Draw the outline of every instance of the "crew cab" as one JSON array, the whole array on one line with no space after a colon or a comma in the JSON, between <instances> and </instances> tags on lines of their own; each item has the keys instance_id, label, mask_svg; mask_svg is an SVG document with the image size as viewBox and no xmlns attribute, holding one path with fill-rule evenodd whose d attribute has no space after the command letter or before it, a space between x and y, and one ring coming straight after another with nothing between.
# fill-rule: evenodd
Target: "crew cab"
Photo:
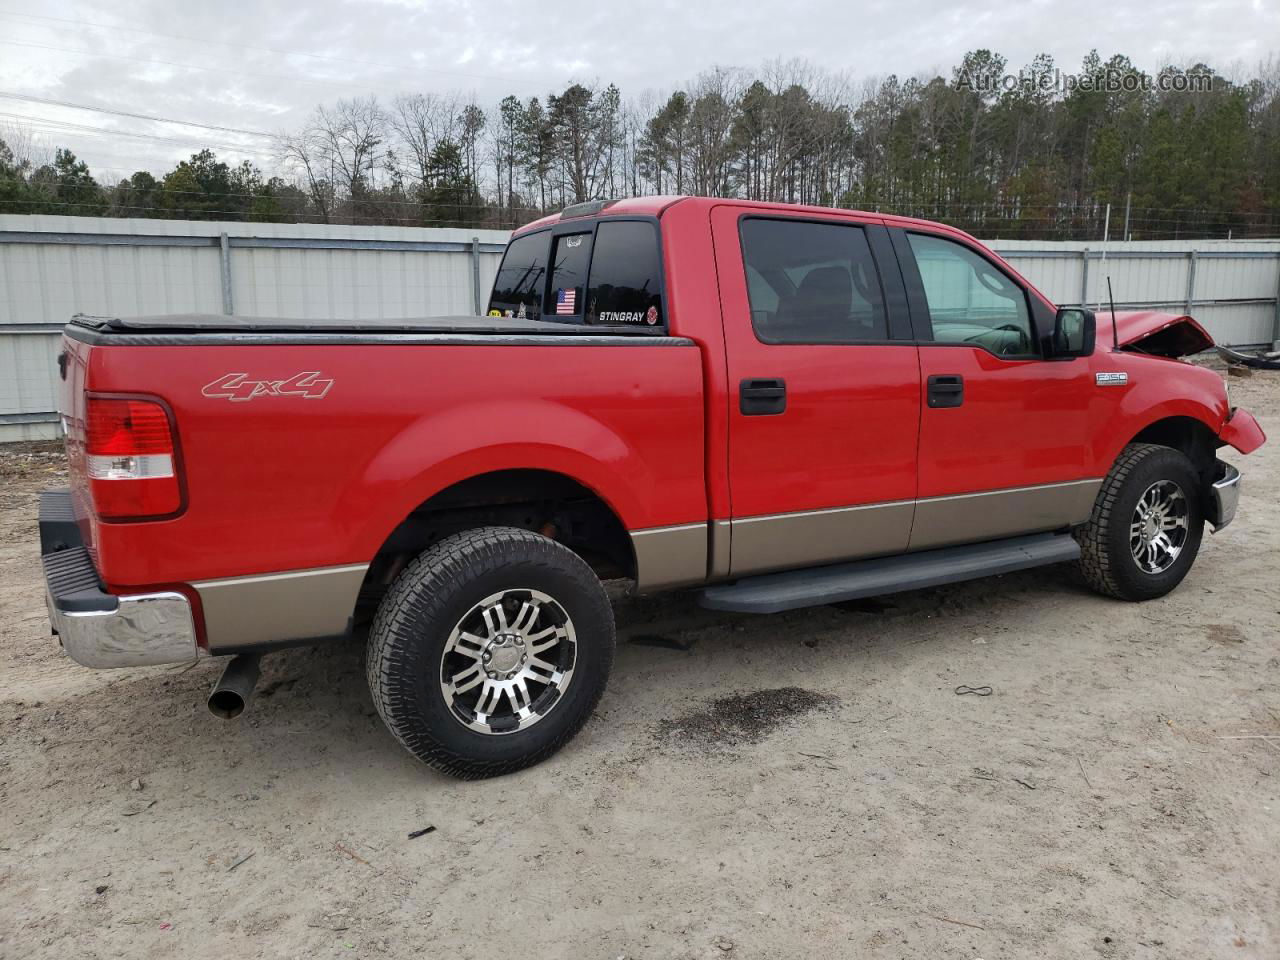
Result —
<instances>
[{"instance_id":1,"label":"crew cab","mask_svg":"<svg viewBox=\"0 0 1280 960\"><path fill-rule=\"evenodd\" d=\"M72 659L97 668L233 656L209 703L222 716L240 712L253 687L259 655L285 646L367 634L367 670L375 704L394 735L422 761L461 777L484 777L544 759L577 732L601 697L612 663L615 622L602 581L625 579L640 593L693 588L708 608L763 614L1073 560L1099 593L1135 602L1165 595L1189 572L1206 524L1221 530L1235 515L1241 474L1215 455L1226 444L1247 455L1266 439L1251 414L1231 407L1220 375L1181 359L1213 341L1190 316L1056 307L978 240L940 223L843 210L695 197L650 197L578 205L517 230L506 250L485 316L354 322L199 316L72 319L63 336L61 403L71 488L44 494L39 525L52 628Z\"/></svg>"}]
</instances>

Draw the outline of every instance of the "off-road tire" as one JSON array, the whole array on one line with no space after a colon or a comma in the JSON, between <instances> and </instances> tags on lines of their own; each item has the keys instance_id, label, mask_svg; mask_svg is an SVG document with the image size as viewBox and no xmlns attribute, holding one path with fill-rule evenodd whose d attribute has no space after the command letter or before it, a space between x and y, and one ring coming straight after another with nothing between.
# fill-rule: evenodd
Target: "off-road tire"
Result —
<instances>
[{"instance_id":1,"label":"off-road tire","mask_svg":"<svg viewBox=\"0 0 1280 960\"><path fill-rule=\"evenodd\" d=\"M1180 451L1156 444L1137 443L1126 446L1102 484L1088 522L1073 534L1081 547L1080 569L1087 583L1100 594L1129 601L1141 601L1161 597L1173 590L1187 574L1196 558L1203 534L1204 513L1200 479L1192 462ZM1169 568L1160 573L1147 573L1139 565L1130 546L1130 524L1139 499L1150 486L1162 479L1175 481L1185 493L1188 507L1188 536L1179 556Z\"/></svg>"},{"instance_id":2,"label":"off-road tire","mask_svg":"<svg viewBox=\"0 0 1280 960\"><path fill-rule=\"evenodd\" d=\"M429 547L400 573L380 604L367 642L366 671L375 707L394 736L414 755L437 770L462 779L478 779L509 773L540 762L564 746L588 720L606 686L613 659L615 636L613 611L599 579L579 556L555 541L523 529L486 526L452 535ZM454 716L440 687L441 658L450 632L472 606L498 590L537 588L551 596L571 617L577 636L573 681L542 719L525 729L500 735L472 731Z\"/></svg>"}]
</instances>

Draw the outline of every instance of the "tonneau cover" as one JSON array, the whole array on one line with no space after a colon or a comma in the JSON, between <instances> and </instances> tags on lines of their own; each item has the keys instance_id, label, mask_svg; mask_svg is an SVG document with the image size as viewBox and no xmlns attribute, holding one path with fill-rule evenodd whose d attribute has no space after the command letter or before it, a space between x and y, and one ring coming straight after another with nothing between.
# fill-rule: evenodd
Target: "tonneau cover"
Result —
<instances>
[{"instance_id":1,"label":"tonneau cover","mask_svg":"<svg viewBox=\"0 0 1280 960\"><path fill-rule=\"evenodd\" d=\"M664 331L630 325L595 325L500 317L456 316L386 319L302 319L232 316L213 314L180 314L134 317L101 317L76 314L70 323L103 333L114 332L148 334L171 333L371 333L536 334L581 336L596 333L645 336L663 335Z\"/></svg>"}]
</instances>

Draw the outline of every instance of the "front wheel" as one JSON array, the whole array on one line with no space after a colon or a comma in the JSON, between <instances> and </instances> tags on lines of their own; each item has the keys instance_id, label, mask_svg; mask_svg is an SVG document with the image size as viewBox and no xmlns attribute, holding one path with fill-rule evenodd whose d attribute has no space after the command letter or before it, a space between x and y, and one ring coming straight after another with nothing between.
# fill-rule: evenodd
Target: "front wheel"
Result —
<instances>
[{"instance_id":1,"label":"front wheel","mask_svg":"<svg viewBox=\"0 0 1280 960\"><path fill-rule=\"evenodd\" d=\"M380 604L369 638L366 668L375 706L390 730L413 755L439 770L466 780L510 772L537 763L562 747L586 722L605 688L614 653L614 620L604 587L586 563L564 545L519 528L487 527L455 534L436 543L405 568Z\"/></svg>"},{"instance_id":2,"label":"front wheel","mask_svg":"<svg viewBox=\"0 0 1280 960\"><path fill-rule=\"evenodd\" d=\"M1123 451L1101 487L1088 522L1074 534L1081 547L1081 570L1086 580L1098 592L1121 599L1139 601L1163 596L1175 588L1187 574L1198 552L1203 532L1203 510L1199 476L1190 460L1178 450L1153 444L1131 444Z\"/></svg>"}]
</instances>

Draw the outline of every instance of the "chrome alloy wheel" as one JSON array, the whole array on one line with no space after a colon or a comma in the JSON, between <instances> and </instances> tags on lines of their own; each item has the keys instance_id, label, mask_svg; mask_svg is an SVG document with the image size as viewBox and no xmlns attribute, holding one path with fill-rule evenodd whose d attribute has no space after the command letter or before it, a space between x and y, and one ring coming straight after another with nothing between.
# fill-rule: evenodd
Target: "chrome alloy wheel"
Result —
<instances>
[{"instance_id":1,"label":"chrome alloy wheel","mask_svg":"<svg viewBox=\"0 0 1280 960\"><path fill-rule=\"evenodd\" d=\"M1130 543L1133 556L1140 569L1147 574L1159 574L1169 569L1177 560L1187 542L1189 531L1189 505L1183 489L1173 480L1160 480L1148 487L1137 503L1130 523Z\"/></svg>"},{"instance_id":2,"label":"chrome alloy wheel","mask_svg":"<svg viewBox=\"0 0 1280 960\"><path fill-rule=\"evenodd\" d=\"M548 714L572 681L576 652L576 633L566 610L549 595L532 589L511 589L490 595L471 608L454 627L444 647L440 669L440 688L454 717L469 728L486 734L501 735L528 728Z\"/></svg>"}]
</instances>

